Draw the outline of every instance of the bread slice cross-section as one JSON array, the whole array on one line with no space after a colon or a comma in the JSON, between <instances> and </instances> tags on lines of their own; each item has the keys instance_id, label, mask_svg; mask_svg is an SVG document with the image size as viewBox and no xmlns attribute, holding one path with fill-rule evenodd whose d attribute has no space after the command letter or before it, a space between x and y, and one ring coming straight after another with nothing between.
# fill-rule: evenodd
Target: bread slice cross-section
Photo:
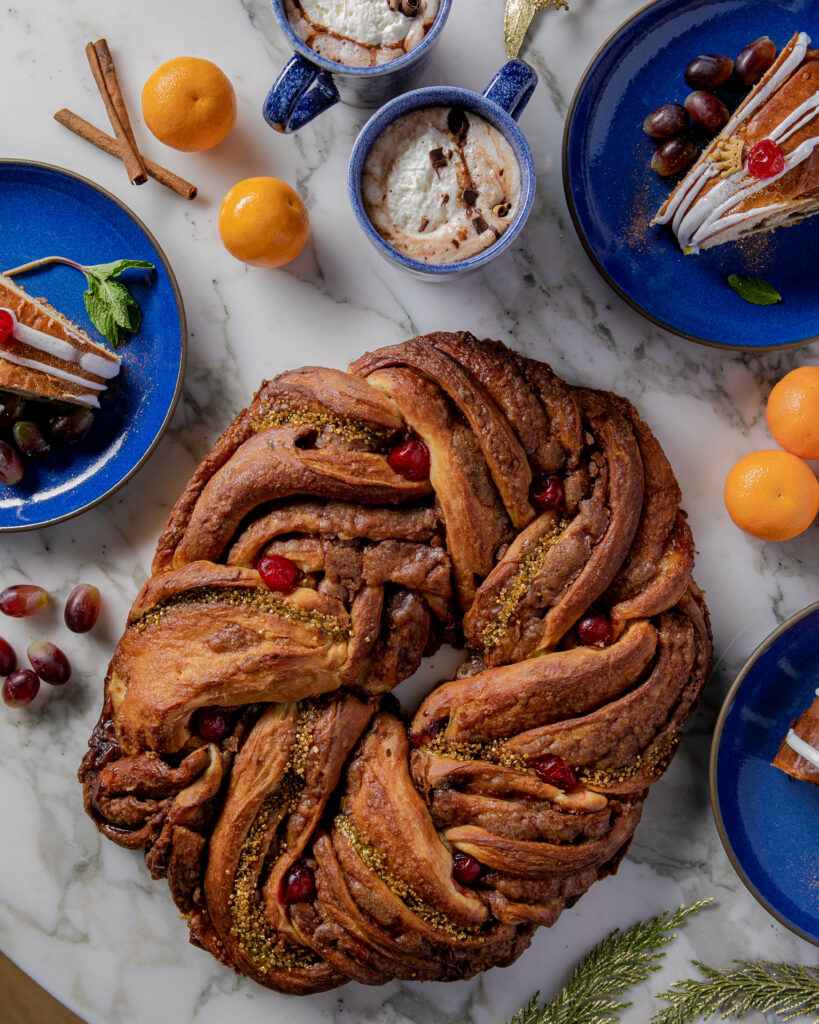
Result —
<instances>
[{"instance_id":1,"label":"bread slice cross-section","mask_svg":"<svg viewBox=\"0 0 819 1024\"><path fill-rule=\"evenodd\" d=\"M95 342L83 331L42 299L33 297L7 277L0 275L0 390L11 391L24 397L98 408L100 394L106 390L107 382L119 374L120 360L118 356Z\"/></svg>"},{"instance_id":2,"label":"bread slice cross-section","mask_svg":"<svg viewBox=\"0 0 819 1024\"><path fill-rule=\"evenodd\" d=\"M810 36L800 31L784 47L773 65L740 105L719 135L715 138L665 202L651 223L670 226L685 254L696 253L716 245L796 223L819 212L819 50L810 49ZM783 167L769 177L759 177L754 172L753 148L764 142Z\"/></svg>"}]
</instances>

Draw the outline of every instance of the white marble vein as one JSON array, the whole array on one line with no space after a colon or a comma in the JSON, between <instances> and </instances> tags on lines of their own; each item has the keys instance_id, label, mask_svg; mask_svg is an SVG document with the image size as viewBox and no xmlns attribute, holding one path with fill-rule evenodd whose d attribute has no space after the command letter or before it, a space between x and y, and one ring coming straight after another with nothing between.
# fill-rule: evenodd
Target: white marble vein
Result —
<instances>
[{"instance_id":1,"label":"white marble vein","mask_svg":"<svg viewBox=\"0 0 819 1024\"><path fill-rule=\"evenodd\" d=\"M172 427L146 467L105 505L59 527L0 539L0 586L32 580L52 590L52 608L31 621L2 621L0 631L20 649L45 634L64 647L76 669L70 685L44 694L27 711L0 711L0 947L90 1024L183 1024L317 1022L502 1024L537 988L551 994L586 950L611 930L680 903L714 895L721 906L689 923L650 990L685 975L692 957L721 965L738 956L816 962L816 950L772 920L742 887L720 845L710 810L706 775L710 735L722 697L743 660L774 626L815 598L818 527L786 545L762 545L734 529L721 503L724 475L740 454L771 445L761 410L770 385L788 369L819 358L819 348L761 356L726 354L677 339L640 318L599 279L574 234L563 197L560 158L563 119L580 74L597 47L642 0L573 0L571 13L543 12L522 53L538 70L542 82L520 123L532 142L540 186L528 228L508 254L477 277L439 287L410 280L382 262L358 232L346 199L345 170L349 151L367 113L338 106L295 138L277 136L261 121L261 101L288 53L266 0L147 0L125 5L99 0L9 0L0 33L0 81L4 87L2 155L51 162L87 175L125 200L155 233L179 276L190 327L189 377ZM83 812L75 772L99 709L103 672L168 510L203 454L265 376L308 362L341 367L363 351L433 329L470 329L548 361L568 379L618 390L633 399L657 432L679 476L699 549L697 579L708 591L717 644L717 668L671 772L653 791L631 850L617 877L600 883L550 930L541 930L517 964L466 983L347 988L301 1001L277 995L236 977L190 945L164 884L152 882L140 858L103 841ZM141 85L158 62L183 53L212 58L237 87L240 121L226 143L208 154L178 154L150 138L138 114ZM237 179L258 174L278 175L296 186L311 209L312 237L303 254L285 271L258 271L234 262L218 241L216 218L221 197ZM152 183L132 189L116 161L93 150L50 120L55 109L67 105L102 128L106 119L83 55L86 41L105 35L109 40L144 151L200 185L200 199L189 205ZM456 0L450 24L423 83L450 82L481 90L502 61L502 0ZM70 635L60 620L61 602L79 580L97 583L105 596L105 613L93 634ZM644 1024L656 1006L644 986L623 1021ZM425 675L427 682L449 671L442 653Z\"/></svg>"}]
</instances>

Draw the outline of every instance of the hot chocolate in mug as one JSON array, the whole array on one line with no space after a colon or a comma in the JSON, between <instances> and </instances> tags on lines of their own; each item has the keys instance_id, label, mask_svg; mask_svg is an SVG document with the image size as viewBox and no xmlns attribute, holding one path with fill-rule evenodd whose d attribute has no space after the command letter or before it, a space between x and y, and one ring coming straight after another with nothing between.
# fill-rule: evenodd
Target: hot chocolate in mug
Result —
<instances>
[{"instance_id":1,"label":"hot chocolate in mug","mask_svg":"<svg viewBox=\"0 0 819 1024\"><path fill-rule=\"evenodd\" d=\"M295 52L268 94L263 109L265 120L277 131L288 133L296 131L339 101L360 107L377 107L409 88L426 66L447 20L453 0L280 0L272 0L274 14Z\"/></svg>"}]
</instances>

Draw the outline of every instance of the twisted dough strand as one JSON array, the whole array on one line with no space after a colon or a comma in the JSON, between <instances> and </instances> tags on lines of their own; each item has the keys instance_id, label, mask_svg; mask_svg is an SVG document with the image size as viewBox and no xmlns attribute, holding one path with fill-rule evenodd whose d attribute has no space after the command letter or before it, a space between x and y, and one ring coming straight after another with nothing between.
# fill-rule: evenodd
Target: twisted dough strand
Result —
<instances>
[{"instance_id":1,"label":"twisted dough strand","mask_svg":"<svg viewBox=\"0 0 819 1024\"><path fill-rule=\"evenodd\" d=\"M153 877L166 877L195 944L267 987L305 995L355 980L376 985L393 978L455 980L516 959L538 925L549 925L597 879L615 871L630 844L648 789L668 766L710 668L711 640L705 603L691 576L694 549L674 475L657 440L624 398L567 386L548 367L468 334L432 334L364 356L345 373L311 367L266 382L205 458L172 512L107 674L103 710L80 771L87 810L104 834L125 847L144 849ZM467 646L458 678L436 686L407 724L389 692L443 642ZM429 480L409 481L393 470L386 456L409 432L424 441L430 455ZM288 557L302 574L291 594L270 592L255 567L260 556ZM590 609L608 617L615 639L606 647L583 646L576 624ZM230 717L227 736L208 744L195 733L194 715L214 707ZM566 500L553 510L538 511L531 486L546 475L559 477ZM564 788L541 779L534 766L556 756L572 767L580 783ZM479 862L481 876L461 885L452 872L458 852ZM287 880L296 868L311 880L296 901L285 900Z\"/></svg>"}]
</instances>

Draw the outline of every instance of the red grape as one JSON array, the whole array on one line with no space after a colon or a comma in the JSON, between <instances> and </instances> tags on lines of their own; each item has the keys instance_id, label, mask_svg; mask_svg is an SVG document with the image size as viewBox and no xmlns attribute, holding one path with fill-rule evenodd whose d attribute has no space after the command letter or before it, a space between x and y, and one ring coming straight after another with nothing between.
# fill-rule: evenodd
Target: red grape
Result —
<instances>
[{"instance_id":1,"label":"red grape","mask_svg":"<svg viewBox=\"0 0 819 1024\"><path fill-rule=\"evenodd\" d=\"M39 691L40 682L36 674L29 669L21 669L10 674L3 683L2 694L4 702L11 707L22 707L30 703L36 696Z\"/></svg>"},{"instance_id":2,"label":"red grape","mask_svg":"<svg viewBox=\"0 0 819 1024\"><path fill-rule=\"evenodd\" d=\"M52 437L58 441L71 444L81 441L88 433L94 421L94 414L92 410L80 407L54 417L49 421L49 426Z\"/></svg>"},{"instance_id":3,"label":"red grape","mask_svg":"<svg viewBox=\"0 0 819 1024\"><path fill-rule=\"evenodd\" d=\"M689 113L693 122L710 133L714 134L718 132L727 124L730 115L726 106L719 98L712 93L702 90L698 90L689 94L685 101L685 106Z\"/></svg>"},{"instance_id":4,"label":"red grape","mask_svg":"<svg viewBox=\"0 0 819 1024\"><path fill-rule=\"evenodd\" d=\"M776 57L776 47L773 41L767 36L763 36L744 48L736 58L734 70L737 80L744 86L749 87L757 83L770 68Z\"/></svg>"},{"instance_id":5,"label":"red grape","mask_svg":"<svg viewBox=\"0 0 819 1024\"><path fill-rule=\"evenodd\" d=\"M0 592L0 611L7 615L18 618L30 616L42 610L48 602L48 592L41 587L32 585L16 585L7 588Z\"/></svg>"},{"instance_id":6,"label":"red grape","mask_svg":"<svg viewBox=\"0 0 819 1024\"><path fill-rule=\"evenodd\" d=\"M52 685L63 685L70 679L71 669L68 659L62 650L49 641L40 641L29 645L27 652L30 664L41 680Z\"/></svg>"},{"instance_id":7,"label":"red grape","mask_svg":"<svg viewBox=\"0 0 819 1024\"><path fill-rule=\"evenodd\" d=\"M98 588L89 584L81 584L74 588L68 598L65 606L64 617L66 625L72 632L81 633L89 631L97 621L101 606L101 598Z\"/></svg>"},{"instance_id":8,"label":"red grape","mask_svg":"<svg viewBox=\"0 0 819 1024\"><path fill-rule=\"evenodd\" d=\"M0 397L0 427L6 427L11 425L19 420L23 417L25 410L25 400L18 396L13 394L2 394Z\"/></svg>"},{"instance_id":9,"label":"red grape","mask_svg":"<svg viewBox=\"0 0 819 1024\"><path fill-rule=\"evenodd\" d=\"M38 458L49 453L52 448L42 433L38 425L31 421L17 421L13 427L13 436L18 447L25 456L33 458Z\"/></svg>"},{"instance_id":10,"label":"red grape","mask_svg":"<svg viewBox=\"0 0 819 1024\"><path fill-rule=\"evenodd\" d=\"M656 151L651 161L651 166L654 171L662 176L669 176L678 174L692 164L697 157L698 153L697 147L691 138L679 136L663 143Z\"/></svg>"},{"instance_id":11,"label":"red grape","mask_svg":"<svg viewBox=\"0 0 819 1024\"><path fill-rule=\"evenodd\" d=\"M653 138L662 139L671 138L684 132L689 126L689 116L685 107L677 103L668 103L652 111L645 119L643 125L644 132Z\"/></svg>"},{"instance_id":12,"label":"red grape","mask_svg":"<svg viewBox=\"0 0 819 1024\"><path fill-rule=\"evenodd\" d=\"M23 464L18 452L12 445L5 441L0 440L0 483L11 485L16 485L22 479L23 473Z\"/></svg>"},{"instance_id":13,"label":"red grape","mask_svg":"<svg viewBox=\"0 0 819 1024\"><path fill-rule=\"evenodd\" d=\"M0 675L6 676L15 670L17 663L16 653L9 643L0 636Z\"/></svg>"},{"instance_id":14,"label":"red grape","mask_svg":"<svg viewBox=\"0 0 819 1024\"><path fill-rule=\"evenodd\" d=\"M685 81L692 89L713 90L724 84L730 77L734 67L734 62L729 58L721 55L709 54L699 56L690 62L686 68L684 75Z\"/></svg>"}]
</instances>

